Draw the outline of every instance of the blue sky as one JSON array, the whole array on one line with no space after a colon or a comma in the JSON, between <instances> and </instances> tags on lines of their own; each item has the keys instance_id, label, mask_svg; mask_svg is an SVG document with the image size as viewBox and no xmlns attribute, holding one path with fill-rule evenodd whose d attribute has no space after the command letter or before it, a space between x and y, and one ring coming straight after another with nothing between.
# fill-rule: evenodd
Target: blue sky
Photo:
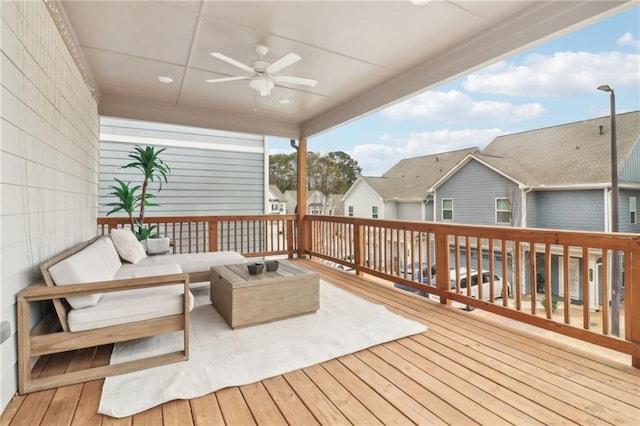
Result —
<instances>
[{"instance_id":1,"label":"blue sky","mask_svg":"<svg viewBox=\"0 0 640 426\"><path fill-rule=\"evenodd\" d=\"M316 152L344 151L357 160L365 176L380 176L401 159L478 146L482 148L499 135L546 127L609 115L610 107L609 94L595 89L598 85L607 84L614 88L616 96L616 112L640 110L640 6L571 33L432 89L405 101L308 140L308 150ZM270 154L292 152L288 140L270 137Z\"/></svg>"}]
</instances>

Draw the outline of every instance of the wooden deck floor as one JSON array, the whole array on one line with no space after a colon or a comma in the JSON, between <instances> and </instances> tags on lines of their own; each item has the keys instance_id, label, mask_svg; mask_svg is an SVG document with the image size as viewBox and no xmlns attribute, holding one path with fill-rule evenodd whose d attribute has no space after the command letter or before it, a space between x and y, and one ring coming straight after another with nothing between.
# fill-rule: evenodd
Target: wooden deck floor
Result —
<instances>
[{"instance_id":1,"label":"wooden deck floor","mask_svg":"<svg viewBox=\"0 0 640 426\"><path fill-rule=\"evenodd\" d=\"M640 370L610 358L516 328L369 282L355 276L309 261L300 261L320 271L323 279L385 305L397 312L426 324L430 328L425 333L374 347L321 364L249 385L224 389L197 399L171 402L123 420L96 415L102 380L15 397L2 415L2 425L202 425L353 424L362 425L385 424L485 424L489 425L510 424L522 425L545 424L640 424ZM42 375L87 363L100 364L108 362L110 347L40 360L38 365Z\"/></svg>"}]
</instances>

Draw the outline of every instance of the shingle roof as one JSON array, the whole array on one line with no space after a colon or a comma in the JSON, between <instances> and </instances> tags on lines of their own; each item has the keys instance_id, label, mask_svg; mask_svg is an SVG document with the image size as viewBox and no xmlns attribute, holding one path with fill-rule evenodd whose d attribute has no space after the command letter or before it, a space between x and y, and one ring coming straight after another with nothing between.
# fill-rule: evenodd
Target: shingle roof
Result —
<instances>
[{"instance_id":1,"label":"shingle roof","mask_svg":"<svg viewBox=\"0 0 640 426\"><path fill-rule=\"evenodd\" d=\"M381 177L372 177L362 176L361 178L379 194L385 200L397 198L402 199L420 199L424 197L425 191L468 155L479 151L478 147L459 150L400 160Z\"/></svg>"},{"instance_id":2,"label":"shingle roof","mask_svg":"<svg viewBox=\"0 0 640 426\"><path fill-rule=\"evenodd\" d=\"M528 186L574 185L604 183L610 181L610 150L611 146L610 125L610 116L497 137L479 153L476 157ZM631 152L640 136L640 111L616 114L616 126L618 162L619 171ZM599 133L601 124L604 132Z\"/></svg>"},{"instance_id":3,"label":"shingle roof","mask_svg":"<svg viewBox=\"0 0 640 426\"><path fill-rule=\"evenodd\" d=\"M285 197L284 196L277 186L274 184L270 184L269 187L269 191L275 196L278 201L285 201Z\"/></svg>"}]
</instances>

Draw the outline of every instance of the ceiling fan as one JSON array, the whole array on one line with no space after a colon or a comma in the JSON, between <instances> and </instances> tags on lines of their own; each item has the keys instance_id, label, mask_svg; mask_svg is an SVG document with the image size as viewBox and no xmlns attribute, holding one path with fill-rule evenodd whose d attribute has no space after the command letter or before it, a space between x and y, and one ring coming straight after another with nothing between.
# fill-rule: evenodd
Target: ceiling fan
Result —
<instances>
[{"instance_id":1,"label":"ceiling fan","mask_svg":"<svg viewBox=\"0 0 640 426\"><path fill-rule=\"evenodd\" d=\"M273 87L278 83L287 83L313 87L317 84L316 80L298 77L279 75L279 72L299 61L301 57L294 53L289 53L272 63L264 60L264 56L269 52L269 47L262 45L257 45L255 49L259 56L259 59L252 61L250 65L246 65L219 52L212 52L210 55L237 67L251 75L218 78L205 80L209 83L216 83L240 80L249 80L249 86L260 93L261 96L269 96Z\"/></svg>"}]
</instances>

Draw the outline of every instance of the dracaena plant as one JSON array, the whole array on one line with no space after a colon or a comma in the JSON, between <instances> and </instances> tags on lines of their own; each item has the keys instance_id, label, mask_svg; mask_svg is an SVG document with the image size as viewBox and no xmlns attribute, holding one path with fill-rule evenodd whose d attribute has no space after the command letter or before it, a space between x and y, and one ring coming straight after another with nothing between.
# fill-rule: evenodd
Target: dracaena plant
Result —
<instances>
[{"instance_id":1,"label":"dracaena plant","mask_svg":"<svg viewBox=\"0 0 640 426\"><path fill-rule=\"evenodd\" d=\"M159 206L150 200L156 196L148 192L148 183L157 180L159 183L159 192L162 188L162 182L168 183L167 176L170 172L170 167L158 156L167 148L157 149L152 146L145 147L135 146L133 152L127 156L134 160L121 168L134 168L140 170L143 174L143 180L142 185L137 185L132 187L130 182L124 182L116 178L115 179L118 184L110 187L114 191L109 194L116 197L118 201L106 205L113 209L106 214L108 215L120 211L125 211L129 216L132 227L135 231L138 239L143 240L150 236L154 227L148 228L144 226L145 207ZM134 218L135 210L139 208L139 214L137 218ZM137 193L141 188L141 194Z\"/></svg>"},{"instance_id":2,"label":"dracaena plant","mask_svg":"<svg viewBox=\"0 0 640 426\"><path fill-rule=\"evenodd\" d=\"M152 182L156 180L159 182L159 192L162 188L162 181L167 182L167 176L170 172L170 167L158 157L166 148L157 150L152 146L148 146L144 148L136 146L133 152L127 156L135 161L123 166L123 168L135 168L142 172L144 177L142 187L141 199L146 203L141 203L138 221L141 226L144 221L145 207L147 206L158 205L146 202L148 185L150 181Z\"/></svg>"}]
</instances>

